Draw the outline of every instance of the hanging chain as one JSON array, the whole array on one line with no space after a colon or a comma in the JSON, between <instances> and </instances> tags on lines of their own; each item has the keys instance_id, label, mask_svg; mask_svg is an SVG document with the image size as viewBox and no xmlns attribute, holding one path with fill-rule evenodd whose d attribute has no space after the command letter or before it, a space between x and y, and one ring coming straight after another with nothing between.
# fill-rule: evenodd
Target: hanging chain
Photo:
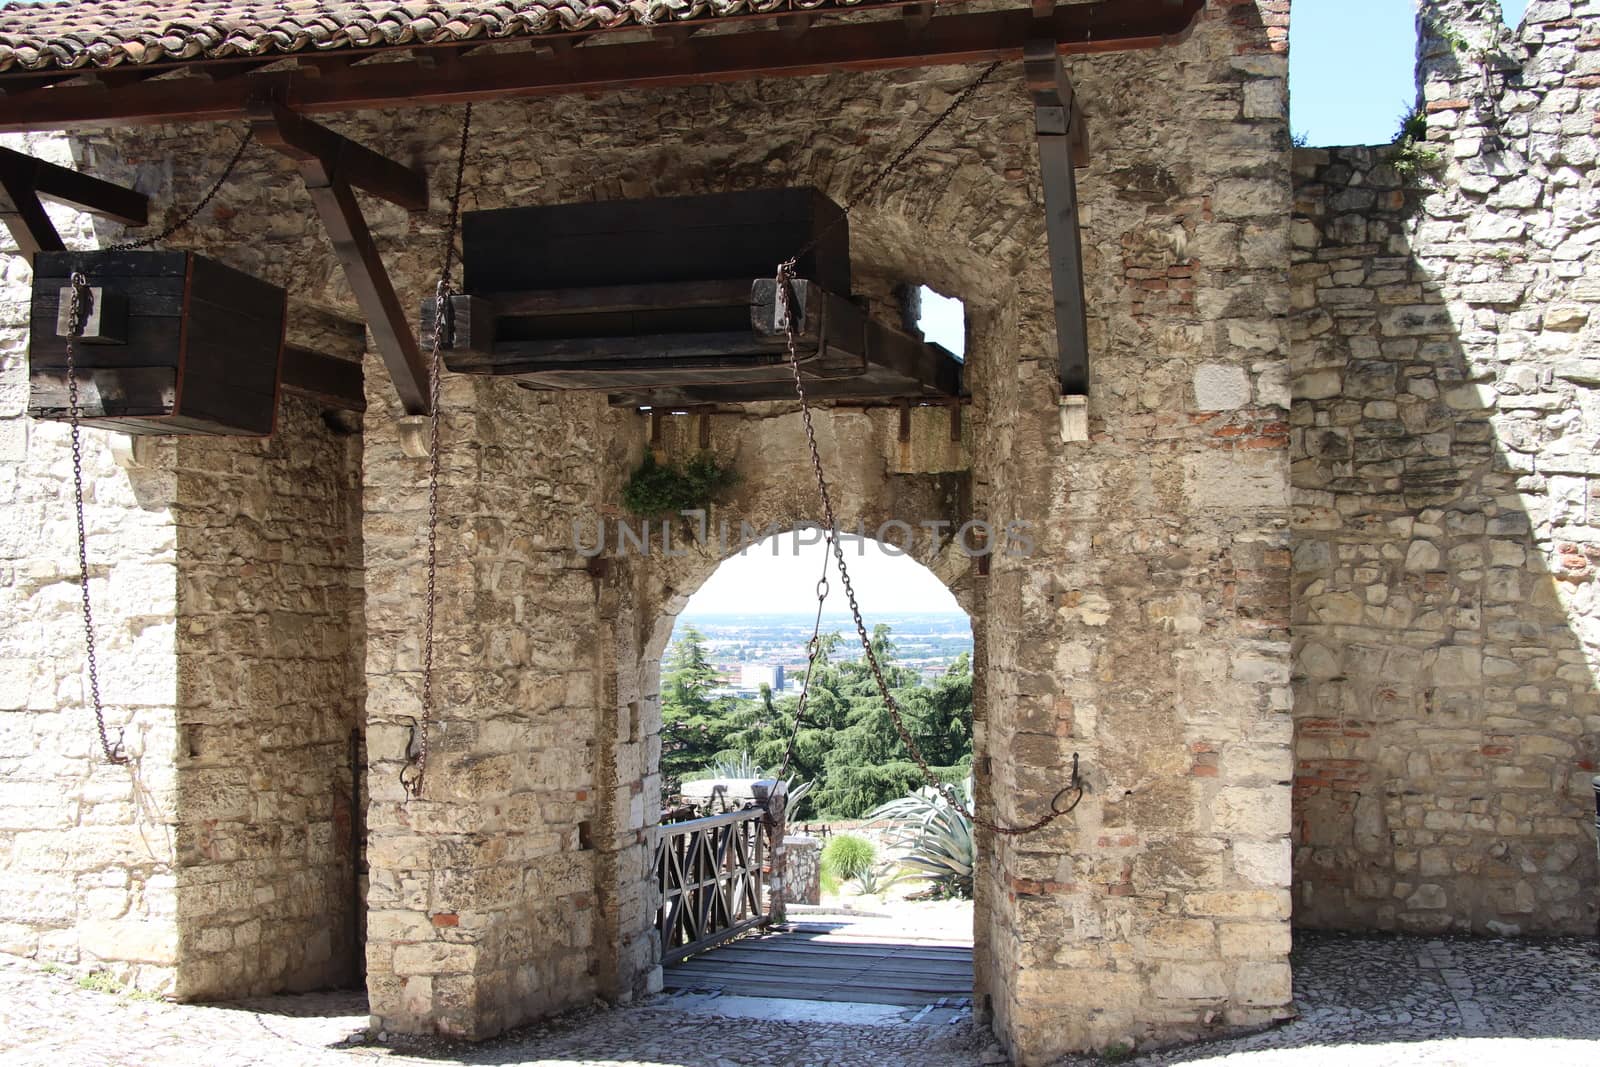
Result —
<instances>
[{"instance_id":1,"label":"hanging chain","mask_svg":"<svg viewBox=\"0 0 1600 1067\"><path fill-rule=\"evenodd\" d=\"M189 224L207 207L230 178L253 140L253 129L247 126L233 154L220 175L198 202L162 231L153 235L129 240L108 246L104 251L111 252L123 252L147 248L164 241L177 233Z\"/></svg>"},{"instance_id":2,"label":"hanging chain","mask_svg":"<svg viewBox=\"0 0 1600 1067\"><path fill-rule=\"evenodd\" d=\"M863 654L899 738L918 767L927 785L969 821L999 835L1018 836L1036 832L1072 811L1082 798L1083 788L1075 754L1069 782L1052 799L1049 812L1032 822L1018 826L1001 825L974 814L954 787L937 776L904 721L902 710L888 683L868 633L848 569L815 432L812 410L805 391L799 356L797 301L793 290L795 263L792 259L779 267L776 280L778 310L785 323L788 358L800 407L812 469L823 513L825 542L832 553ZM826 596L826 578L819 582L819 599Z\"/></svg>"},{"instance_id":3,"label":"hanging chain","mask_svg":"<svg viewBox=\"0 0 1600 1067\"><path fill-rule=\"evenodd\" d=\"M89 578L83 484L82 409L77 371L77 341L82 337L92 299L88 277L75 269L69 279L68 333L65 341L69 420L83 629L90 694L100 746L106 762L124 765L130 761L123 751L124 728L119 728L116 742L111 742L106 727L99 681L97 644ZM110 245L103 252L124 252L149 247L171 237L191 222L207 207L234 172L252 139L252 132L247 128L238 146L219 177L195 205L159 233Z\"/></svg>"},{"instance_id":4,"label":"hanging chain","mask_svg":"<svg viewBox=\"0 0 1600 1067\"><path fill-rule=\"evenodd\" d=\"M985 84L1001 65L998 61L988 66L955 97L948 106L849 199L838 219L820 231L776 271L777 308L785 326L788 356L824 518L824 538L837 568L863 654L901 742L916 763L926 784L969 821L999 835L1018 836L1038 831L1073 810L1082 799L1083 789L1075 753L1069 781L1052 799L1049 812L1024 826L1005 826L980 817L970 810L955 787L937 777L904 721L903 713L888 683L868 633L848 571L831 498L816 439L813 416L801 372L798 338L798 304L794 290L798 260L817 245L823 235L839 224L915 152ZM804 706L819 639L814 631L808 659L806 682L799 699L796 724L783 762L786 771L800 725L799 712ZM818 584L818 629L827 588L825 553L823 578Z\"/></svg>"},{"instance_id":5,"label":"hanging chain","mask_svg":"<svg viewBox=\"0 0 1600 1067\"><path fill-rule=\"evenodd\" d=\"M872 195L889 175L895 172L947 121L971 100L980 87L986 84L1002 64L1000 60L987 67L955 96L951 103L846 202L839 216L821 228L791 257L795 262L802 258L819 244L824 236L843 223L852 211Z\"/></svg>"},{"instance_id":6,"label":"hanging chain","mask_svg":"<svg viewBox=\"0 0 1600 1067\"><path fill-rule=\"evenodd\" d=\"M416 728L417 754L401 773L401 782L413 799L421 797L428 758L434 694L433 690L437 569L438 491L441 457L440 418L443 346L452 313L450 277L453 269L472 113L470 102L465 109L459 140L456 179L449 207L449 217L444 236L439 279L436 288L429 375L429 448L425 609L420 718Z\"/></svg>"},{"instance_id":7,"label":"hanging chain","mask_svg":"<svg viewBox=\"0 0 1600 1067\"><path fill-rule=\"evenodd\" d=\"M100 691L94 621L91 598L87 552L83 481L83 456L80 427L81 409L76 367L76 341L83 333L91 297L86 276L75 270L70 277L70 296L66 358L71 449L82 615L90 693L99 741L106 763L125 764L129 760L122 750L124 733L120 728L114 744L108 737Z\"/></svg>"}]
</instances>

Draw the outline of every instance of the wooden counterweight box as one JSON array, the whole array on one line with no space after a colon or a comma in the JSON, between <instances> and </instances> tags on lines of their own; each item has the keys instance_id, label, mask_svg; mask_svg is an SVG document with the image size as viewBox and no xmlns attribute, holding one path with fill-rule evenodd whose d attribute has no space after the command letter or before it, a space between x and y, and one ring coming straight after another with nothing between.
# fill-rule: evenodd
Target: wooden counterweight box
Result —
<instances>
[{"instance_id":1,"label":"wooden counterweight box","mask_svg":"<svg viewBox=\"0 0 1600 1067\"><path fill-rule=\"evenodd\" d=\"M70 300L70 277L76 271L84 274L97 298L84 337L75 346L81 417L85 424L139 434L269 435L274 427L286 321L286 291L195 253L162 251L92 252L39 252L35 257L30 329L30 416L43 420L69 419L64 305Z\"/></svg>"}]
</instances>

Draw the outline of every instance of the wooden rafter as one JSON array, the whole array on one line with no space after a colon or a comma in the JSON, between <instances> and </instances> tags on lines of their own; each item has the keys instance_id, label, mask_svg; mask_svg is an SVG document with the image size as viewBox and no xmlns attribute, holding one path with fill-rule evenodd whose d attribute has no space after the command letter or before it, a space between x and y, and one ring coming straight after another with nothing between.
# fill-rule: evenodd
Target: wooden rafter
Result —
<instances>
[{"instance_id":1,"label":"wooden rafter","mask_svg":"<svg viewBox=\"0 0 1600 1067\"><path fill-rule=\"evenodd\" d=\"M145 226L148 216L148 199L141 193L5 148L0 148L0 220L9 230L21 253L29 257L41 250L60 251L66 247L43 208L42 199L60 202L132 226Z\"/></svg>"},{"instance_id":2,"label":"wooden rafter","mask_svg":"<svg viewBox=\"0 0 1600 1067\"><path fill-rule=\"evenodd\" d=\"M414 335L352 189L358 187L413 211L426 209L428 202L425 176L297 114L274 102L257 104L252 111L252 126L258 140L293 159L322 221L407 414L429 413L428 372Z\"/></svg>"},{"instance_id":3,"label":"wooden rafter","mask_svg":"<svg viewBox=\"0 0 1600 1067\"><path fill-rule=\"evenodd\" d=\"M1087 395L1089 386L1089 362L1080 228L1074 163L1086 161L1087 143L1082 116L1063 62L1049 39L1031 42L1025 53L1025 75L1035 106L1036 132L1044 190L1058 349L1060 385L1064 395Z\"/></svg>"},{"instance_id":4,"label":"wooden rafter","mask_svg":"<svg viewBox=\"0 0 1600 1067\"><path fill-rule=\"evenodd\" d=\"M283 350L279 382L284 391L312 399L327 408L348 411L364 411L366 406L363 382L363 370L360 363L289 344Z\"/></svg>"},{"instance_id":5,"label":"wooden rafter","mask_svg":"<svg viewBox=\"0 0 1600 1067\"><path fill-rule=\"evenodd\" d=\"M1113 52L1161 46L1186 33L1205 0L1107 0L1057 7L1048 18L1036 20L1032 8L933 17L924 25L899 17L813 27L789 40L776 29L699 35L676 45L653 41L568 49L551 54L482 54L426 67L415 59L349 67L313 76L305 70L260 73L226 80L156 79L109 93L102 89L60 84L0 100L0 131L51 130L87 125L238 120L249 115L252 103L266 92L300 113L454 104L472 101L626 88L657 88L713 82L1018 59L1029 40L1046 39L1061 54ZM573 37L569 36L532 39L549 47Z\"/></svg>"}]
</instances>

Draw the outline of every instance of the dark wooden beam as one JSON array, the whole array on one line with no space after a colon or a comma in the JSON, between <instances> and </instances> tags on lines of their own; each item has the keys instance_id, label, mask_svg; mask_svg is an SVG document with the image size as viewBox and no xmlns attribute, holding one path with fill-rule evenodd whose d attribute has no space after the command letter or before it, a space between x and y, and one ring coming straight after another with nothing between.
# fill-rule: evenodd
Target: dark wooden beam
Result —
<instances>
[{"instance_id":1,"label":"dark wooden beam","mask_svg":"<svg viewBox=\"0 0 1600 1067\"><path fill-rule=\"evenodd\" d=\"M926 28L931 22L936 12L936 4L932 2L922 2L909 5L901 11L908 26L915 31L920 31Z\"/></svg>"},{"instance_id":2,"label":"dark wooden beam","mask_svg":"<svg viewBox=\"0 0 1600 1067\"><path fill-rule=\"evenodd\" d=\"M0 166L0 220L10 232L20 254L31 260L40 251L64 251L65 245L45 211L36 190L10 167Z\"/></svg>"},{"instance_id":3,"label":"dark wooden beam","mask_svg":"<svg viewBox=\"0 0 1600 1067\"><path fill-rule=\"evenodd\" d=\"M1082 123L1075 106L1074 93L1063 64L1051 41L1043 39L1030 43L1025 55L1025 76L1035 105L1036 130L1045 200L1047 229L1055 313L1061 391L1068 395L1087 395L1090 381L1082 259L1073 146Z\"/></svg>"},{"instance_id":4,"label":"dark wooden beam","mask_svg":"<svg viewBox=\"0 0 1600 1067\"><path fill-rule=\"evenodd\" d=\"M248 115L251 103L266 92L299 113L456 104L473 101L627 88L658 88L715 82L1018 59L1029 39L1045 38L1062 54L1102 53L1163 46L1187 33L1205 0L1104 0L1099 3L1058 6L1047 20L1035 20L1031 6L1006 11L936 16L920 29L897 17L813 28L789 41L772 29L698 36L675 47L655 41L572 49L555 55L493 54L465 57L454 70L442 64L428 70L413 60L358 66L313 77L303 71L269 72L221 82L162 78L113 92L60 85L0 101L0 131L50 130L89 125L237 120ZM539 43L569 41L569 36L537 39Z\"/></svg>"},{"instance_id":5,"label":"dark wooden beam","mask_svg":"<svg viewBox=\"0 0 1600 1067\"><path fill-rule=\"evenodd\" d=\"M427 183L425 175L299 115L278 103L265 103L254 109L251 116L258 140L300 163L319 163L332 180L341 181L412 211L426 211L429 205Z\"/></svg>"},{"instance_id":6,"label":"dark wooden beam","mask_svg":"<svg viewBox=\"0 0 1600 1067\"><path fill-rule=\"evenodd\" d=\"M407 316L394 289L351 186L358 185L413 210L427 207L426 182L422 175L274 104L261 104L252 111L252 127L258 140L294 160L327 233L407 414L429 414L428 371Z\"/></svg>"},{"instance_id":7,"label":"dark wooden beam","mask_svg":"<svg viewBox=\"0 0 1600 1067\"><path fill-rule=\"evenodd\" d=\"M133 226L145 225L148 218L148 198L138 192L5 148L0 149L0 221L9 229L21 252L30 257L39 250L64 251L64 244L44 210L41 200L52 200Z\"/></svg>"},{"instance_id":8,"label":"dark wooden beam","mask_svg":"<svg viewBox=\"0 0 1600 1067\"><path fill-rule=\"evenodd\" d=\"M792 12L779 16L777 24L780 32L788 39L793 39L805 34L812 26L812 14L803 12Z\"/></svg>"},{"instance_id":9,"label":"dark wooden beam","mask_svg":"<svg viewBox=\"0 0 1600 1067\"><path fill-rule=\"evenodd\" d=\"M362 365L357 362L332 356L306 348L290 345L283 349L280 383L284 391L309 398L332 410L364 411L366 407Z\"/></svg>"}]
</instances>

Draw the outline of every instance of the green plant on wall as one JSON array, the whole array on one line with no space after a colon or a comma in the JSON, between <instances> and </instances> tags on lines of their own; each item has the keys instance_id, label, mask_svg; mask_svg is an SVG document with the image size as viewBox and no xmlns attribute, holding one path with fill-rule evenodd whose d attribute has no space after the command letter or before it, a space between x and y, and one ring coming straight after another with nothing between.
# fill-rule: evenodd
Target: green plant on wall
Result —
<instances>
[{"instance_id":1,"label":"green plant on wall","mask_svg":"<svg viewBox=\"0 0 1600 1067\"><path fill-rule=\"evenodd\" d=\"M1403 113L1394 143L1395 151L1389 161L1402 183L1409 187L1428 184L1445 166L1445 158L1441 149L1427 141L1427 113L1419 107Z\"/></svg>"},{"instance_id":2,"label":"green plant on wall","mask_svg":"<svg viewBox=\"0 0 1600 1067\"><path fill-rule=\"evenodd\" d=\"M643 518L675 517L680 511L706 509L724 492L738 482L738 475L730 466L722 465L711 452L702 452L681 463L659 461L653 452L647 452L641 465L633 471L622 492L622 503L631 514Z\"/></svg>"}]
</instances>

